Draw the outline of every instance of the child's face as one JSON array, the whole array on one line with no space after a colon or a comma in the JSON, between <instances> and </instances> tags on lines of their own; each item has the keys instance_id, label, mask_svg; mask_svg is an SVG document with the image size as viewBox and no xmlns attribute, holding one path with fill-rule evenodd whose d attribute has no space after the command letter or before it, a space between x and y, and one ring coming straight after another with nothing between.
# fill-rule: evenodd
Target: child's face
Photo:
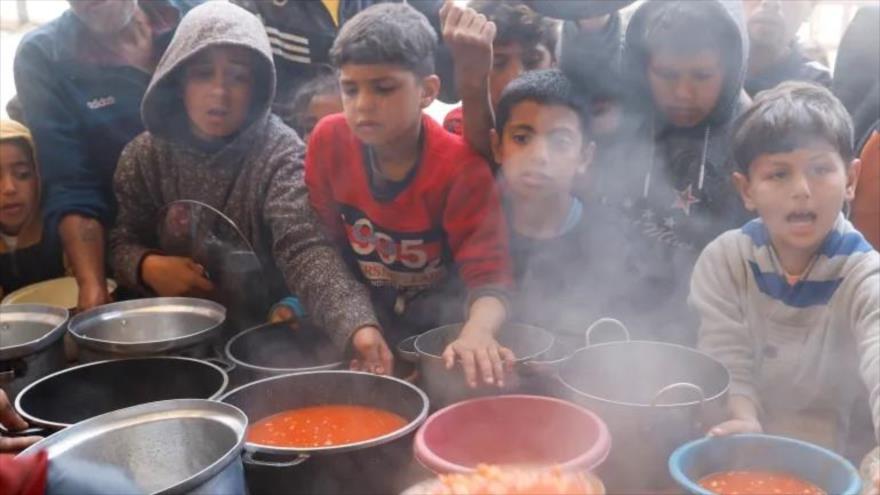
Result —
<instances>
[{"instance_id":1,"label":"child's face","mask_svg":"<svg viewBox=\"0 0 880 495\"><path fill-rule=\"evenodd\" d=\"M310 134L319 121L324 117L329 115L343 112L342 100L340 94L334 92L323 94L315 94L312 98L305 113L299 117L299 124L302 128L304 132L303 140L307 141Z\"/></svg>"},{"instance_id":2,"label":"child's face","mask_svg":"<svg viewBox=\"0 0 880 495\"><path fill-rule=\"evenodd\" d=\"M552 54L542 43L531 47L524 47L518 42L500 43L493 44L493 61L489 79L490 94L492 106L496 107L503 91L509 83L527 71L553 68L555 64Z\"/></svg>"},{"instance_id":3,"label":"child's face","mask_svg":"<svg viewBox=\"0 0 880 495\"><path fill-rule=\"evenodd\" d=\"M38 182L33 163L27 152L19 145L8 142L0 143L0 229L6 235L18 235L21 229L38 206Z\"/></svg>"},{"instance_id":4,"label":"child's face","mask_svg":"<svg viewBox=\"0 0 880 495\"><path fill-rule=\"evenodd\" d=\"M594 145L590 142L585 142L580 120L575 112L567 106L541 104L531 101L524 101L514 106L501 136L492 130L492 141L495 160L501 164L504 177L514 195L523 199L538 199L570 194L575 176L584 173L592 160Z\"/></svg>"},{"instance_id":5,"label":"child's face","mask_svg":"<svg viewBox=\"0 0 880 495\"><path fill-rule=\"evenodd\" d=\"M252 56L249 50L244 47L211 47L201 52L187 64L184 70L184 102L193 134L200 139L210 141L225 138L234 134L242 128L247 120L251 105L254 81Z\"/></svg>"},{"instance_id":6,"label":"child's face","mask_svg":"<svg viewBox=\"0 0 880 495\"><path fill-rule=\"evenodd\" d=\"M664 50L651 55L648 70L648 79L655 104L663 113L668 121L678 127L692 127L698 125L712 113L718 101L724 85L724 70L719 53L715 50L704 49L692 54L675 54Z\"/></svg>"},{"instance_id":7,"label":"child's face","mask_svg":"<svg viewBox=\"0 0 880 495\"><path fill-rule=\"evenodd\" d=\"M847 168L840 156L830 144L821 140L815 140L810 146L789 152L759 155L750 165L748 175L734 172L734 179L747 209L758 213L767 227L774 245L778 249L812 251L818 248L833 226L846 201L853 199L860 166L857 159Z\"/></svg>"},{"instance_id":8,"label":"child's face","mask_svg":"<svg viewBox=\"0 0 880 495\"><path fill-rule=\"evenodd\" d=\"M404 137L418 129L421 121L422 110L432 103L439 91L440 83L436 75L420 77L405 68L391 64L345 64L340 69L340 82L342 93L342 103L346 119L354 134L367 145L376 146L392 145Z\"/></svg>"},{"instance_id":9,"label":"child's face","mask_svg":"<svg viewBox=\"0 0 880 495\"><path fill-rule=\"evenodd\" d=\"M795 39L798 29L809 16L816 3L814 0L744 0L743 5L748 18L748 30L750 42L758 49L769 49L776 53L781 52Z\"/></svg>"}]
</instances>

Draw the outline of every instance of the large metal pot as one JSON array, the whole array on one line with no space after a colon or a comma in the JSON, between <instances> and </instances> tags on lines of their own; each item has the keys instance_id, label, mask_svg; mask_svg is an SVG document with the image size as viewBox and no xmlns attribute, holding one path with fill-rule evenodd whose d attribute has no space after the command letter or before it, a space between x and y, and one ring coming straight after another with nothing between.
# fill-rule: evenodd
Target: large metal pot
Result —
<instances>
[{"instance_id":1,"label":"large metal pot","mask_svg":"<svg viewBox=\"0 0 880 495\"><path fill-rule=\"evenodd\" d=\"M614 440L614 447L608 459L597 471L611 493L642 493L675 487L665 467L667 458L679 445L705 434L706 429L724 418L730 377L726 368L716 360L696 350L678 345L645 341L630 341L627 329L617 320L603 319L589 328L586 336L587 346L556 362L533 363L535 369L555 369L562 388L562 397L580 404L597 413L607 424ZM623 336L622 341L590 345L591 332L601 326L617 328Z\"/></svg>"},{"instance_id":2,"label":"large metal pot","mask_svg":"<svg viewBox=\"0 0 880 495\"><path fill-rule=\"evenodd\" d=\"M149 298L109 304L81 313L72 318L69 325L70 332L80 349L79 359L85 362L123 357L175 354L201 358L213 355L212 340L218 333L225 319L226 313L224 306L204 299L176 298Z\"/></svg>"},{"instance_id":3,"label":"large metal pot","mask_svg":"<svg viewBox=\"0 0 880 495\"><path fill-rule=\"evenodd\" d=\"M216 494L245 495L246 491L241 455L248 419L241 410L229 405L207 400L178 399L144 404L104 414L74 425L39 442L19 455L26 456L45 450L51 463L57 468L69 462L86 467L90 465L105 465L118 469L146 494L173 494L186 493L212 495Z\"/></svg>"},{"instance_id":4,"label":"large metal pot","mask_svg":"<svg viewBox=\"0 0 880 495\"><path fill-rule=\"evenodd\" d=\"M150 402L175 399L213 399L219 397L226 388L228 381L226 373L218 366L208 362L184 357L145 357L104 361L85 364L59 371L32 383L19 394L15 401L15 408L26 421L49 431L59 430L81 421L112 411Z\"/></svg>"},{"instance_id":5,"label":"large metal pot","mask_svg":"<svg viewBox=\"0 0 880 495\"><path fill-rule=\"evenodd\" d=\"M12 401L23 388L37 379L63 368L66 363L62 338L65 332L68 315L68 310L50 306L31 304L0 305L0 385Z\"/></svg>"},{"instance_id":6,"label":"large metal pot","mask_svg":"<svg viewBox=\"0 0 880 495\"><path fill-rule=\"evenodd\" d=\"M408 421L405 426L387 435L367 441L339 446L305 449L275 447L247 442L244 460L248 485L252 495L271 493L397 493L414 481L402 474L412 461L412 441L415 431L427 417L429 405L427 396L415 386L396 378L349 371L315 371L268 378L239 387L220 399L242 409L252 423L274 414L302 407L331 404L354 404L378 408L399 414Z\"/></svg>"},{"instance_id":7,"label":"large metal pot","mask_svg":"<svg viewBox=\"0 0 880 495\"><path fill-rule=\"evenodd\" d=\"M462 324L453 324L436 328L417 336L406 339L398 345L398 353L405 359L417 360L419 368L419 384L427 393L434 407L438 408L468 399L485 396L521 392L524 385L515 366L513 375L507 379L504 387L481 385L475 389L469 388L459 363L450 370L446 368L442 355L447 346L457 338L462 328ZM497 340L501 345L510 349L516 356L516 364L538 359L552 347L554 338L550 332L540 328L522 324L511 323L504 326L497 336Z\"/></svg>"},{"instance_id":8,"label":"large metal pot","mask_svg":"<svg viewBox=\"0 0 880 495\"><path fill-rule=\"evenodd\" d=\"M307 326L294 330L284 323L262 325L245 330L228 341L225 348L226 359L231 363L230 378L230 387L234 387L268 377L300 372L339 369L342 365L342 354L322 331Z\"/></svg>"}]
</instances>

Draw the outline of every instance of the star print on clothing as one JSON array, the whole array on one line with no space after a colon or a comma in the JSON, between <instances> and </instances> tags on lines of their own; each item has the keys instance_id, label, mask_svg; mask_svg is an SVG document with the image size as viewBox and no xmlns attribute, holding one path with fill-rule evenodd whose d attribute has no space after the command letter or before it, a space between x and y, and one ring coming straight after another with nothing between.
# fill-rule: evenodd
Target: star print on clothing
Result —
<instances>
[{"instance_id":1,"label":"star print on clothing","mask_svg":"<svg viewBox=\"0 0 880 495\"><path fill-rule=\"evenodd\" d=\"M684 213L684 214L689 216L691 206L696 203L700 203L700 199L696 198L692 193L692 186L690 183L685 189L677 192L677 197L672 206L675 209L681 209Z\"/></svg>"},{"instance_id":2,"label":"star print on clothing","mask_svg":"<svg viewBox=\"0 0 880 495\"><path fill-rule=\"evenodd\" d=\"M664 226L670 229L674 228L675 224L675 219L672 217L666 217L664 220Z\"/></svg>"}]
</instances>

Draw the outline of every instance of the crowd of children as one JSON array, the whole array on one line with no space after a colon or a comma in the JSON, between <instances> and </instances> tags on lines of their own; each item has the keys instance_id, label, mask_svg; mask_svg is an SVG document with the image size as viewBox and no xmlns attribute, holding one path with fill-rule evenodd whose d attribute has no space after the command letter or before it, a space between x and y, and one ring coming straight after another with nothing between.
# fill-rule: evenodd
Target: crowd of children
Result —
<instances>
[{"instance_id":1,"label":"crowd of children","mask_svg":"<svg viewBox=\"0 0 880 495\"><path fill-rule=\"evenodd\" d=\"M503 384L514 355L495 338L509 320L545 327L572 349L582 345L584 328L602 316L618 318L639 338L697 346L726 365L731 373L730 420L711 429L711 435L761 430L799 436L844 451L856 423L853 407L867 402L874 432L880 431L880 255L847 219L851 202L865 201L860 176L859 154L877 155L878 136L856 149L850 114L827 88L807 82L756 81L749 42L759 31L746 16L769 19L768 6L734 0L644 1L625 24L618 12L561 21L542 16L536 3L525 0L474 0L470 8L447 0L436 12L441 36L425 15L406 3L377 3L344 20L326 55L333 69L320 69L311 81L299 81L291 105L280 105L276 93L276 45L258 17L229 2L206 2L185 15L156 66L140 106L144 130L124 147L113 177L116 215L107 238L111 270L121 285L145 295L211 297L215 287L202 265L162 251L155 227L162 207L175 200L196 200L218 209L235 222L263 265L271 304L295 294L312 320L351 356L351 368L378 373L393 372L393 347L404 338L447 323L465 322L442 356L450 368L460 363L470 386ZM0 291L64 273L64 256L41 241L40 178L33 141L23 125L3 121L0 136ZM441 93L435 55L441 41L456 66L451 83L463 102L441 125L423 112ZM760 90L752 103L743 88L748 77ZM785 51L786 63L800 61L800 51Z\"/></svg>"}]
</instances>

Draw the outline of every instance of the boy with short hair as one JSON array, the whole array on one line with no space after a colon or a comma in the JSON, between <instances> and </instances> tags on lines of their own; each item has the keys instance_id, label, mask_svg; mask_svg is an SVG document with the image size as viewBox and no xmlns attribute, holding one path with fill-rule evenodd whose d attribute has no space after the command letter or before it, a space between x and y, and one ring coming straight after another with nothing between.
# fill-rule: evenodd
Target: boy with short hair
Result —
<instances>
[{"instance_id":1,"label":"boy with short hair","mask_svg":"<svg viewBox=\"0 0 880 495\"><path fill-rule=\"evenodd\" d=\"M497 105L503 90L512 80L527 71L548 69L556 65L556 47L558 40L559 24L554 20L543 17L535 12L521 0L471 0L468 7L495 25L495 35L492 41L492 54L491 67L488 77L489 102L493 110ZM464 135L462 106L449 111L443 122L444 128L459 135ZM460 74L459 79L468 75ZM462 97L467 97L466 92Z\"/></svg>"},{"instance_id":2,"label":"boy with short hair","mask_svg":"<svg viewBox=\"0 0 880 495\"><path fill-rule=\"evenodd\" d=\"M503 362L513 359L510 351L499 346L494 336L507 317L506 295L512 284L504 223L496 188L487 165L457 136L452 135L423 113L439 91L439 79L434 75L432 54L438 40L424 16L406 4L379 4L362 11L343 27L330 53L340 72L344 114L324 118L311 135L306 161L306 175L311 201L331 235L343 248L356 273L371 287L374 304L384 323L384 335L377 332L366 334L371 346L386 347L385 338L394 341L461 318L455 286L459 277L467 289L467 320L458 339L449 345L443 355L449 368L459 358L470 386L477 386L477 372L485 383L503 384Z\"/></svg>"},{"instance_id":3,"label":"boy with short hair","mask_svg":"<svg viewBox=\"0 0 880 495\"><path fill-rule=\"evenodd\" d=\"M731 419L711 429L713 435L761 431L803 438L844 452L854 403L867 392L875 433L880 420L880 256L840 213L845 203L853 198L861 163L854 159L851 121L842 104L825 89L808 83L786 83L760 94L754 105L736 121L732 136L734 156L738 170L733 176L744 204L760 216L740 229L726 232L707 246L698 260L691 284L690 303L700 314L699 347L723 363L731 372L729 410Z\"/></svg>"},{"instance_id":4,"label":"boy with short hair","mask_svg":"<svg viewBox=\"0 0 880 495\"><path fill-rule=\"evenodd\" d=\"M622 273L614 268L625 245L619 240L617 225L611 224L603 206L583 201L574 195L574 183L588 170L595 148L589 133L589 101L577 93L567 78L558 69L527 72L510 83L502 94L496 110L496 128L490 133L495 161L500 164L505 208L511 233L511 248L517 292L514 307L516 320L551 330L559 341L571 348L582 347L586 326L602 317L612 316L620 318L625 315L614 305L623 299L606 285L597 290L596 280L610 280Z\"/></svg>"},{"instance_id":5,"label":"boy with short hair","mask_svg":"<svg viewBox=\"0 0 880 495\"><path fill-rule=\"evenodd\" d=\"M26 127L12 120L0 120L0 298L24 286L63 275L65 271L60 245L50 243L44 236L40 202L40 177L31 133Z\"/></svg>"},{"instance_id":6,"label":"boy with short hair","mask_svg":"<svg viewBox=\"0 0 880 495\"><path fill-rule=\"evenodd\" d=\"M353 351L359 368L379 373L390 372L390 353L361 353L354 334L378 324L367 294L352 277L333 246L323 234L320 222L308 202L303 166L304 145L294 131L269 112L275 89L275 72L269 41L258 19L241 8L225 2L207 2L187 13L166 51L145 94L141 113L147 130L126 146L115 174L114 187L120 211L110 238L111 259L117 281L122 285L150 295L216 297L217 291L214 267L207 271L191 258L162 251L157 227L163 207L174 200L192 200L207 204L232 220L253 249L262 268L269 300L257 301L263 308L249 318L262 321L270 304L288 293L296 294L304 303L315 325L326 330L338 347Z\"/></svg>"}]
</instances>

